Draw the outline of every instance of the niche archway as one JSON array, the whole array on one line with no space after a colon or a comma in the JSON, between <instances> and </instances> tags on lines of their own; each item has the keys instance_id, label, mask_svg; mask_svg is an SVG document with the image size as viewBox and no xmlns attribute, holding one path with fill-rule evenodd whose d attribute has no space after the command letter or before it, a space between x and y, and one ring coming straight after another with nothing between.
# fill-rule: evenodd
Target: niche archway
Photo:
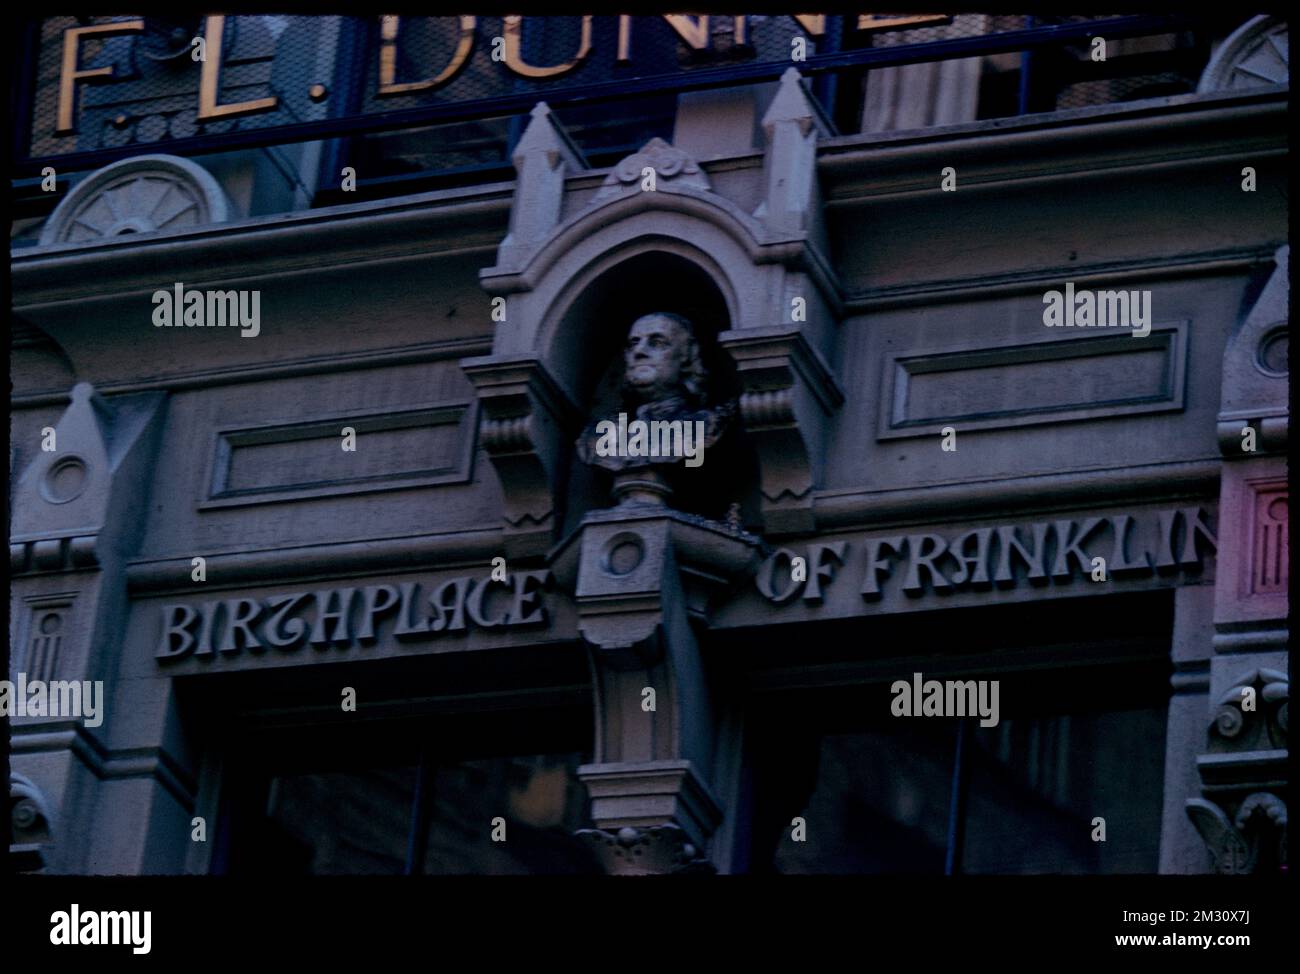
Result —
<instances>
[{"instance_id":1,"label":"niche archway","mask_svg":"<svg viewBox=\"0 0 1300 974\"><path fill-rule=\"evenodd\" d=\"M547 368L573 394L580 419L568 438L567 489L563 492L562 535L567 535L588 511L610 505L608 473L580 463L571 445L586 422L616 415L622 407L623 346L631 324L645 314L660 311L681 315L691 320L708 373L707 396L711 404L739 398L741 390L732 361L718 343L718 335L731 328L731 298L707 268L676 241L648 247L644 243L635 253L618 255L583 276L564 307L544 322L542 334ZM722 520L733 504L739 504L743 521L757 518L757 466L752 450L746 449L738 421L730 434L707 455L701 467L682 473L672 505L684 511Z\"/></svg>"}]
</instances>

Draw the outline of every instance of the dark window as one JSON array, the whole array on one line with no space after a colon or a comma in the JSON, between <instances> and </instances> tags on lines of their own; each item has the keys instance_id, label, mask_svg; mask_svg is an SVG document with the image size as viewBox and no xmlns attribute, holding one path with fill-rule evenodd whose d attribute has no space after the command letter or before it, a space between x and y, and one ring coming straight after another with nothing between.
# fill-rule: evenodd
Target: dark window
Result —
<instances>
[{"instance_id":1,"label":"dark window","mask_svg":"<svg viewBox=\"0 0 1300 974\"><path fill-rule=\"evenodd\" d=\"M991 673L943 673L938 662L922 669L924 679L998 679L999 722L984 728L977 717L893 717L889 683L816 691L800 699L773 694L754 705L755 720L748 745L754 810L750 868L754 872L879 874L883 873L1062 874L1156 873L1158 864L1169 668L1166 661ZM803 841L796 841L794 819L803 818ZM1105 841L1097 841L1099 820L1104 820Z\"/></svg>"}]
</instances>

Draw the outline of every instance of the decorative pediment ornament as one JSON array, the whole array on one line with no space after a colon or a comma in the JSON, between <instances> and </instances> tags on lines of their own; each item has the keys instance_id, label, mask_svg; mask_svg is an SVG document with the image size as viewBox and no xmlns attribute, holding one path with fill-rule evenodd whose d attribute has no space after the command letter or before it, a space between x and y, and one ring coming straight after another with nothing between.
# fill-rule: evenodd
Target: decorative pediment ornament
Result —
<instances>
[{"instance_id":1,"label":"decorative pediment ornament","mask_svg":"<svg viewBox=\"0 0 1300 974\"><path fill-rule=\"evenodd\" d=\"M55 210L41 231L39 245L92 242L129 234L176 230L225 221L229 218L229 205L219 184L204 168L187 159L166 155L148 155L122 160L95 172L73 188Z\"/></svg>"},{"instance_id":2,"label":"decorative pediment ornament","mask_svg":"<svg viewBox=\"0 0 1300 974\"><path fill-rule=\"evenodd\" d=\"M711 189L710 182L695 160L685 152L672 146L656 136L637 152L621 160L607 176L595 198L596 202L614 195L633 185L639 186L648 175L647 168L654 171L656 189L686 187L707 191Z\"/></svg>"},{"instance_id":3,"label":"decorative pediment ornament","mask_svg":"<svg viewBox=\"0 0 1300 974\"><path fill-rule=\"evenodd\" d=\"M1243 426L1249 426L1256 430L1258 452L1280 452L1286 449L1289 423L1289 245L1283 245L1274 254L1275 268L1264 288L1239 328L1232 333L1224 352L1220 408L1217 420L1220 449L1226 457L1241 460L1257 459L1260 453L1243 451Z\"/></svg>"},{"instance_id":4,"label":"decorative pediment ornament","mask_svg":"<svg viewBox=\"0 0 1300 974\"><path fill-rule=\"evenodd\" d=\"M1202 74L1198 87L1199 93L1227 90L1234 90L1272 84L1287 84L1289 80L1289 43L1287 22L1280 17L1264 15L1251 18L1229 36L1211 58Z\"/></svg>"}]
</instances>

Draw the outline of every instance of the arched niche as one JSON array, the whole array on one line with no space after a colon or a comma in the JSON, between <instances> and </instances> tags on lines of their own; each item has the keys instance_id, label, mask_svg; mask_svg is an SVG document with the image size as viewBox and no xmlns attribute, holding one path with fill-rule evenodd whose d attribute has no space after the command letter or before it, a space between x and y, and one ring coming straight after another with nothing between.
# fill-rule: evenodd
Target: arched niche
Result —
<instances>
[{"instance_id":1,"label":"arched niche","mask_svg":"<svg viewBox=\"0 0 1300 974\"><path fill-rule=\"evenodd\" d=\"M642 240L589 268L544 322L539 335L546 367L579 408L575 426L566 432L567 488L562 495L562 535L574 529L587 511L609 506L609 473L580 463L572 446L577 434L589 421L616 416L625 406L621 389L624 368L623 347L632 323L647 313L668 311L691 320L708 375L707 397L710 404L739 399L741 388L733 363L717 341L720 334L730 329L735 299L716 265L706 255L678 241L663 238ZM717 520L725 517L733 504L739 504L742 520L757 518L756 459L745 444L738 422L729 437L707 454L701 467L678 472L673 507Z\"/></svg>"}]
</instances>

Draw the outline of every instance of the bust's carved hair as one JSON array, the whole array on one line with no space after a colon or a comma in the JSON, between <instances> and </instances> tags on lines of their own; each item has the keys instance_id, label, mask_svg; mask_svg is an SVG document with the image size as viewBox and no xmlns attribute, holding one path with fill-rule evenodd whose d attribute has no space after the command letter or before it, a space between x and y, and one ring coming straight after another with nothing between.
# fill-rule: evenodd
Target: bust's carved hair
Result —
<instances>
[{"instance_id":1,"label":"bust's carved hair","mask_svg":"<svg viewBox=\"0 0 1300 974\"><path fill-rule=\"evenodd\" d=\"M683 316L670 312L652 312L641 316L632 323L632 327L643 321L651 319L665 319L672 322L687 335L687 346L686 359L681 368L682 384L694 405L703 405L708 377L708 372L703 362L698 341L691 321Z\"/></svg>"}]
</instances>

